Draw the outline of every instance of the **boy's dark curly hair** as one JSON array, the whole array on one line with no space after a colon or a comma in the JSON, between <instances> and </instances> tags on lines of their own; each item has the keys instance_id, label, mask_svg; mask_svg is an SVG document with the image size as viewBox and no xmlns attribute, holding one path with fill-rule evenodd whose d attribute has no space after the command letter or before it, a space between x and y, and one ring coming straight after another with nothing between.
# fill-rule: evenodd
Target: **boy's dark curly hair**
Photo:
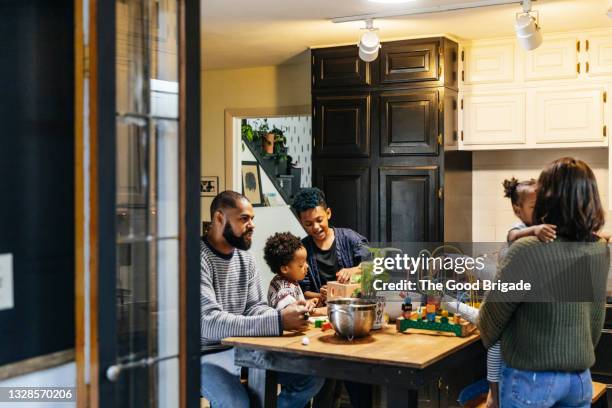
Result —
<instances>
[{"instance_id":1,"label":"boy's dark curly hair","mask_svg":"<svg viewBox=\"0 0 612 408\"><path fill-rule=\"evenodd\" d=\"M293 258L295 252L303 246L299 238L288 232L284 232L282 233L277 233L267 239L264 249L264 258L269 267L274 273L279 274L281 266L288 265Z\"/></svg>"},{"instance_id":2,"label":"boy's dark curly hair","mask_svg":"<svg viewBox=\"0 0 612 408\"><path fill-rule=\"evenodd\" d=\"M292 207L299 217L301 212L320 206L327 209L327 202L326 204L325 194L319 188L314 187L312 188L305 188L299 191L294 198L293 202Z\"/></svg>"}]
</instances>

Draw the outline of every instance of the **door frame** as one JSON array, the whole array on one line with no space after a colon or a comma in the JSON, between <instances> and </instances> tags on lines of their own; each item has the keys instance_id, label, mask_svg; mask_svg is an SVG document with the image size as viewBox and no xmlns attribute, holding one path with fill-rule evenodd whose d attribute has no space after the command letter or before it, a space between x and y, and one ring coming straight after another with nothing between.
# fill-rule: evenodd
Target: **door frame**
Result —
<instances>
[{"instance_id":1,"label":"door frame","mask_svg":"<svg viewBox=\"0 0 612 408\"><path fill-rule=\"evenodd\" d=\"M310 105L296 105L292 106L261 108L252 108L226 109L224 115L225 115L224 138L225 162L225 189L237 191L241 185L240 178L241 176L239 171L235 171L236 166L240 162L241 142L242 138L241 131L241 119L281 117L294 116L312 116L312 110Z\"/></svg>"},{"instance_id":2,"label":"door frame","mask_svg":"<svg viewBox=\"0 0 612 408\"><path fill-rule=\"evenodd\" d=\"M115 107L115 3L96 0L75 0L75 244L77 407L111 407L115 386L106 377L106 368L115 363L117 350L115 333L117 329L115 288L116 284L115 178ZM199 190L200 166L200 0L178 0L180 58L179 63L179 209L179 330L180 408L199 408L200 364L200 302L199 296L200 264L199 260L200 202ZM83 42L85 28L89 33L89 45Z\"/></svg>"}]
</instances>

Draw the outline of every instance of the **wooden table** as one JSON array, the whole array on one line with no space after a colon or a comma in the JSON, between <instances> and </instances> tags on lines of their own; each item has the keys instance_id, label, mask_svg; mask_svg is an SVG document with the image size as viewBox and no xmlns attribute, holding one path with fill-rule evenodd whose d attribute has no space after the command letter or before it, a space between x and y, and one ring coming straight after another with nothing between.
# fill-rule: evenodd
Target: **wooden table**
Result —
<instances>
[{"instance_id":1,"label":"wooden table","mask_svg":"<svg viewBox=\"0 0 612 408\"><path fill-rule=\"evenodd\" d=\"M276 402L276 381L275 372L287 372L353 381L384 386L388 407L408 406L417 407L418 389L432 383L439 389L445 389L449 393L449 374L466 376L477 364L482 366L480 372L484 372L484 361L485 351L477 335L461 338L453 336L433 334L416 330L398 333L393 325L388 325L380 330L373 331L371 336L350 342L335 335L333 330L324 331L313 327L303 334L287 332L281 337L236 337L224 339L223 343L235 347L235 365L249 367L249 387L262 407L274 407ZM306 335L310 340L309 346L302 345L302 339ZM439 400L429 405L440 406Z\"/></svg>"}]
</instances>

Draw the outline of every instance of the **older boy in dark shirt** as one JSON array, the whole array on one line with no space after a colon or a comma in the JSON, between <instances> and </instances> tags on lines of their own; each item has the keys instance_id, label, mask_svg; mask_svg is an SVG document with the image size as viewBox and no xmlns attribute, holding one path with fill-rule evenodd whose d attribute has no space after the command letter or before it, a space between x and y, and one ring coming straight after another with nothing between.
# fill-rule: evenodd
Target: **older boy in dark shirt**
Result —
<instances>
[{"instance_id":1,"label":"older boy in dark shirt","mask_svg":"<svg viewBox=\"0 0 612 408\"><path fill-rule=\"evenodd\" d=\"M307 188L302 190L296 195L292 206L308 236L302 240L307 252L307 259L309 270L305 278L299 283L306 299L318 298L321 305L327 300L327 281L337 281L341 283L348 283L352 275L361 273L360 263L368 258L367 239L351 229L345 228L330 227L329 223L332 213L326 202L324 193L317 188ZM372 387L364 384L349 382L345 383L353 407L372 407ZM339 382L328 379L323 388L315 398L315 408L332 406L336 389Z\"/></svg>"}]
</instances>

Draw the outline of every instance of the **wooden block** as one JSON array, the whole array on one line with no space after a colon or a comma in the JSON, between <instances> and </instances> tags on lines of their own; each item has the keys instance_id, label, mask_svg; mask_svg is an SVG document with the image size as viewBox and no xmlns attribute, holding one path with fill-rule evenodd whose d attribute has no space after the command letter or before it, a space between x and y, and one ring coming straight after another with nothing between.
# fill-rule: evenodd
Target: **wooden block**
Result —
<instances>
[{"instance_id":1,"label":"wooden block","mask_svg":"<svg viewBox=\"0 0 612 408\"><path fill-rule=\"evenodd\" d=\"M327 282L327 299L329 300L337 298L346 298L355 297L354 294L355 290L360 288L361 284L343 284L336 281Z\"/></svg>"}]
</instances>

